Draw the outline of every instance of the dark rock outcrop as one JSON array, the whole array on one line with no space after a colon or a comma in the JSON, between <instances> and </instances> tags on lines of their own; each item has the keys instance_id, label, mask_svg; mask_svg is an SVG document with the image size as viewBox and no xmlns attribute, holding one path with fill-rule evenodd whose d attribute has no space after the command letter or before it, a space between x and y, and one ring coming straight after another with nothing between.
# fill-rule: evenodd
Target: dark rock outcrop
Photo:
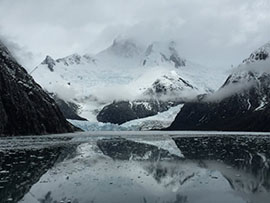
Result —
<instances>
[{"instance_id":1,"label":"dark rock outcrop","mask_svg":"<svg viewBox=\"0 0 270 203\"><path fill-rule=\"evenodd\" d=\"M131 101L133 102L125 101L116 101L106 106L101 110L97 116L97 120L100 122L118 124L122 124L128 121L130 121L136 119L143 118L155 115L159 112L167 111L170 107L175 106L173 102L167 103L169 102L162 102L155 100L151 100L153 101Z\"/></svg>"},{"instance_id":2,"label":"dark rock outcrop","mask_svg":"<svg viewBox=\"0 0 270 203\"><path fill-rule=\"evenodd\" d=\"M54 67L56 64L55 60L49 56L46 56L45 60L40 64L45 65L47 65L49 70L52 72L54 71Z\"/></svg>"},{"instance_id":3,"label":"dark rock outcrop","mask_svg":"<svg viewBox=\"0 0 270 203\"><path fill-rule=\"evenodd\" d=\"M21 67L11 55L5 46L0 43L0 135L18 135L37 134L60 133L73 132L74 130L72 125L68 123L59 109L55 102L33 79L26 71L23 67Z\"/></svg>"},{"instance_id":4,"label":"dark rock outcrop","mask_svg":"<svg viewBox=\"0 0 270 203\"><path fill-rule=\"evenodd\" d=\"M225 113L228 109L225 103L219 103L211 104L203 103L205 104L195 103L190 103L185 105L172 124L167 130L189 130L222 131L245 131L266 132L270 131L269 121L270 123L270 110L269 105L266 110L262 111L250 112L241 113L239 109L237 103L231 110L235 109L237 111L229 113L229 112ZM223 111L222 113L219 111Z\"/></svg>"},{"instance_id":5,"label":"dark rock outcrop","mask_svg":"<svg viewBox=\"0 0 270 203\"><path fill-rule=\"evenodd\" d=\"M206 130L229 131L270 131L270 125L269 127L270 117L270 105L268 104L263 105L259 99L258 100L259 96L256 92L255 88L251 88L250 90L239 94L236 94L219 102L207 102L207 98L203 101L190 103L185 104L181 110L168 130Z\"/></svg>"}]
</instances>

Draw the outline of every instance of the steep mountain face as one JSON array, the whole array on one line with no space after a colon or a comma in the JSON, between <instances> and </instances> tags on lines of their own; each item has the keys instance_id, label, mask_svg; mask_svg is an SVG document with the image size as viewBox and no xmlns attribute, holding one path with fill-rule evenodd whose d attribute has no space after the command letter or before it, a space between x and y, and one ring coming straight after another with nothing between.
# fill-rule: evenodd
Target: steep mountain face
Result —
<instances>
[{"instance_id":1,"label":"steep mountain face","mask_svg":"<svg viewBox=\"0 0 270 203\"><path fill-rule=\"evenodd\" d=\"M269 90L270 86L270 74L269 43L257 50L236 69L227 79L223 86L218 91L211 95L200 96L196 101L186 104L184 106L172 124L169 128L171 130L207 130L242 131L270 131L269 121L270 123L270 94Z\"/></svg>"},{"instance_id":2,"label":"steep mountain face","mask_svg":"<svg viewBox=\"0 0 270 203\"><path fill-rule=\"evenodd\" d=\"M66 120L57 106L54 100L44 92L42 88L33 80L31 76L27 74L26 70L17 63L4 45L0 43L0 135L17 135L36 134L59 133L73 132L74 128Z\"/></svg>"}]
</instances>

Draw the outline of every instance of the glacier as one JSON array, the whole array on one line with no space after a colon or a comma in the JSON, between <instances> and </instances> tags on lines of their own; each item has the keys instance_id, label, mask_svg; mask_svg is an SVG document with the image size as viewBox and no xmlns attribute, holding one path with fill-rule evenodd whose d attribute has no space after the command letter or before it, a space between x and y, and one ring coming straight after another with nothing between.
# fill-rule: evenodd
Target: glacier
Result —
<instances>
[{"instance_id":1,"label":"glacier","mask_svg":"<svg viewBox=\"0 0 270 203\"><path fill-rule=\"evenodd\" d=\"M95 121L88 121L74 120L68 119L69 122L75 126L85 131L138 131L151 130L156 129L156 130L164 128L169 127L175 118L177 114L181 109L183 105L177 105L179 106L172 107L167 111L160 113L157 114L157 115L145 118L133 120L120 125L108 123L104 123Z\"/></svg>"}]
</instances>

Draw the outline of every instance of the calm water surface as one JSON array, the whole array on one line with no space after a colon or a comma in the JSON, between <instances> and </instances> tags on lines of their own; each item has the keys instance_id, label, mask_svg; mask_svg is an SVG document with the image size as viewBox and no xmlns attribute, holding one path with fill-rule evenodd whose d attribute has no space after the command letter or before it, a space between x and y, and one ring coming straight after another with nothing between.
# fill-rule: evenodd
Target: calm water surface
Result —
<instances>
[{"instance_id":1,"label":"calm water surface","mask_svg":"<svg viewBox=\"0 0 270 203\"><path fill-rule=\"evenodd\" d=\"M231 133L181 132L96 132L45 136L9 137L0 138L0 203L18 202L23 203L140 203L268 203L270 199L270 134Z\"/></svg>"}]
</instances>

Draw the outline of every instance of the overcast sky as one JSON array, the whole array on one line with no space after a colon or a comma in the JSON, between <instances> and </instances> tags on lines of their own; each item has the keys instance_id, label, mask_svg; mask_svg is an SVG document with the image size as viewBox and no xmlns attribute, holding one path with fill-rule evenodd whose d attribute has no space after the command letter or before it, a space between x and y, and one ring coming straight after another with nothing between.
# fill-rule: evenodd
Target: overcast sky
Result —
<instances>
[{"instance_id":1,"label":"overcast sky","mask_svg":"<svg viewBox=\"0 0 270 203\"><path fill-rule=\"evenodd\" d=\"M270 40L270 0L265 0L0 0L0 36L20 58L21 62L32 65L40 62L47 54L55 58L62 57L74 53L95 53L109 46L116 37L120 35L138 38L143 43L162 40L175 40L178 44L182 56L201 64L218 68L225 68L232 65L237 65L255 49Z\"/></svg>"}]
</instances>

